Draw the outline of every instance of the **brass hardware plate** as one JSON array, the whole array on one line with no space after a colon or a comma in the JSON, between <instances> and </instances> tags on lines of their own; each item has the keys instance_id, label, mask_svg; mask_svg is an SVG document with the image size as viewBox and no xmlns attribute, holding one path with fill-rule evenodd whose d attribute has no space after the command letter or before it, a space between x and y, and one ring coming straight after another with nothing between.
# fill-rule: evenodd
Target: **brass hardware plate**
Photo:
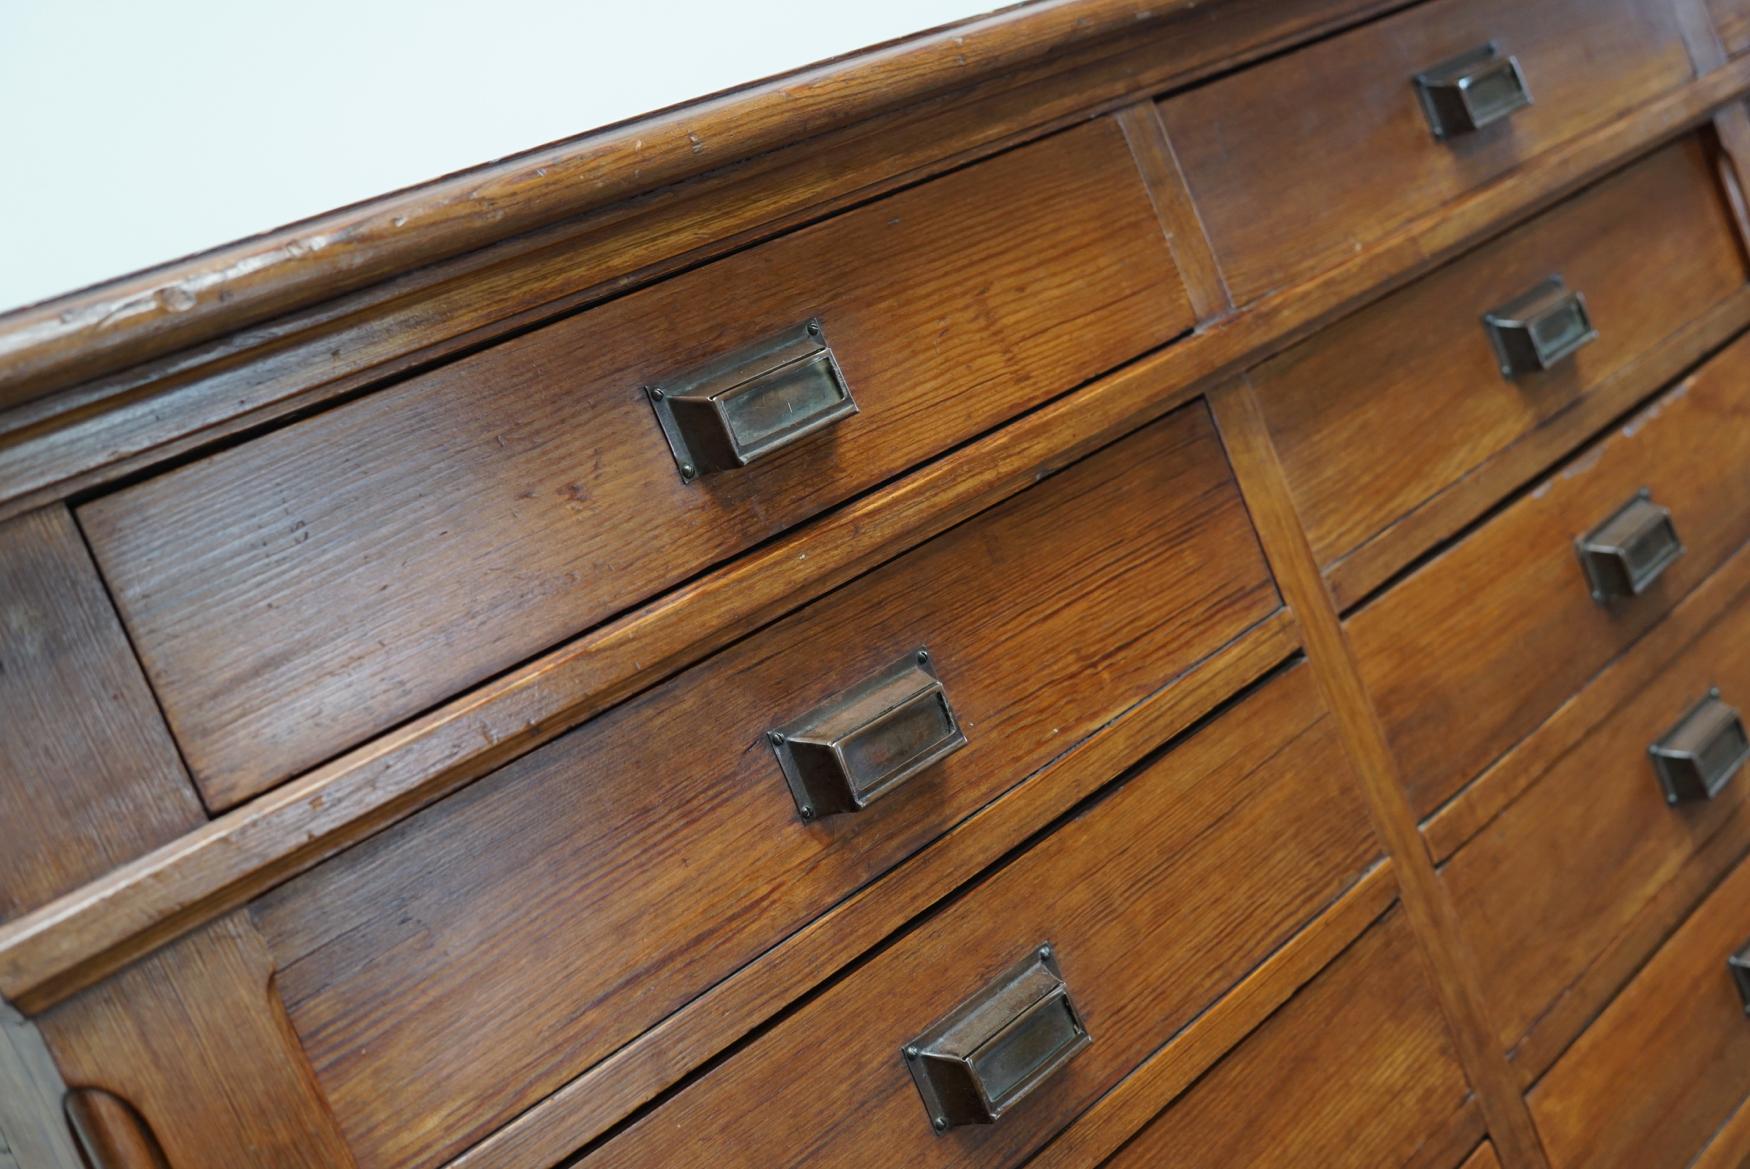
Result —
<instances>
[{"instance_id":1,"label":"brass hardware plate","mask_svg":"<svg viewBox=\"0 0 1750 1169\"><path fill-rule=\"evenodd\" d=\"M683 480L691 482L704 474L742 467L859 411L818 319L812 319L777 336L734 351L706 365L644 387Z\"/></svg>"},{"instance_id":2,"label":"brass hardware plate","mask_svg":"<svg viewBox=\"0 0 1750 1169\"><path fill-rule=\"evenodd\" d=\"M1048 943L1036 947L1035 951L902 1048L901 1055L921 1096L934 1130L939 1134L962 1125L994 1123L1093 1041L1070 998L1053 949Z\"/></svg>"},{"instance_id":3,"label":"brass hardware plate","mask_svg":"<svg viewBox=\"0 0 1750 1169\"><path fill-rule=\"evenodd\" d=\"M1417 75L1414 81L1433 134L1438 139L1446 139L1481 129L1533 103L1517 58L1500 54L1497 46L1491 43L1442 63Z\"/></svg>"},{"instance_id":4,"label":"brass hardware plate","mask_svg":"<svg viewBox=\"0 0 1750 1169\"><path fill-rule=\"evenodd\" d=\"M820 816L859 811L967 743L925 648L920 647L860 684L828 701L794 722L767 733L802 818L810 821Z\"/></svg>"},{"instance_id":5,"label":"brass hardware plate","mask_svg":"<svg viewBox=\"0 0 1750 1169\"><path fill-rule=\"evenodd\" d=\"M1567 289L1560 276L1552 276L1524 294L1486 313L1483 320L1503 373L1508 379L1548 370L1597 338L1598 332L1592 323L1583 295Z\"/></svg>"},{"instance_id":6,"label":"brass hardware plate","mask_svg":"<svg viewBox=\"0 0 1750 1169\"><path fill-rule=\"evenodd\" d=\"M1578 553L1595 601L1602 603L1639 596L1685 551L1668 510L1652 502L1650 491L1644 488L1624 506L1577 543Z\"/></svg>"},{"instance_id":7,"label":"brass hardware plate","mask_svg":"<svg viewBox=\"0 0 1750 1169\"><path fill-rule=\"evenodd\" d=\"M1672 727L1663 737L1648 748L1654 767L1669 804L1713 800L1750 757L1750 740L1737 710L1722 702L1718 689L1713 689Z\"/></svg>"}]
</instances>

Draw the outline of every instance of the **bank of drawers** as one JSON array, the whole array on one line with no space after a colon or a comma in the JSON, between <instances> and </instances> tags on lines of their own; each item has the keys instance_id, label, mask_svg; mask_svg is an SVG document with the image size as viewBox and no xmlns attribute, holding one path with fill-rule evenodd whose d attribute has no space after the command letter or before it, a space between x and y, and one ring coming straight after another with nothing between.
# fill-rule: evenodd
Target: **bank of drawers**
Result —
<instances>
[{"instance_id":1,"label":"bank of drawers","mask_svg":"<svg viewBox=\"0 0 1750 1169\"><path fill-rule=\"evenodd\" d=\"M1747 269L1714 135L1691 129L1260 363L1188 389L1137 376L1134 391L1190 400L803 604L491 773L257 896L246 910L290 1038L358 1169L513 1163L478 1151L738 979L797 960L787 948L850 906L892 896L891 917L721 1025L721 1043L677 1051L633 1102L558 1155L600 1168L1081 1165L1067 1149L1121 1105L1130 1127L1085 1163L1351 1169L1500 1169L1442 983L1471 980L1554 1168L1686 1165L1750 1095L1750 1028L1725 958L1750 938L1750 785L1669 803L1648 753L1704 700L1750 701L1750 337L1741 337ZM1128 364L1232 323L1197 319L1161 209L1131 154L1139 122L1099 115L77 505L77 520L207 810L220 813L778 535ZM1683 18L1666 0L1426 0L1137 108L1164 126L1228 292L1239 310L1316 284L1371 247L1692 79ZM1279 496L1297 517L1353 660L1312 662L1311 615L1285 606L1293 554L1263 545L1253 518ZM1400 781L1469 970L1443 969L1382 842ZM1469 53L1501 117L1468 134L1417 78ZM1232 457L1223 404L1251 394L1267 439ZM1319 672L1354 669L1373 709L1339 712ZM1376 714L1395 768L1363 771L1350 748ZM1743 48L1733 0L1712 3L1727 51ZM903 880L958 854L940 888Z\"/></svg>"}]
</instances>

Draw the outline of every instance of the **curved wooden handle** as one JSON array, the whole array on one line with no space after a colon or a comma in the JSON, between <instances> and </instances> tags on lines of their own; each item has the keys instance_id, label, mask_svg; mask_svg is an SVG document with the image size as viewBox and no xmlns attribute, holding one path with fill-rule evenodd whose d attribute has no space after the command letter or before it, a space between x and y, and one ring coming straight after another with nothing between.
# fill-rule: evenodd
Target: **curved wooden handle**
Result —
<instances>
[{"instance_id":1,"label":"curved wooden handle","mask_svg":"<svg viewBox=\"0 0 1750 1169\"><path fill-rule=\"evenodd\" d=\"M83 1157L92 1169L172 1169L149 1127L130 1104L107 1091L90 1087L69 1090L65 1103L67 1117Z\"/></svg>"}]
</instances>

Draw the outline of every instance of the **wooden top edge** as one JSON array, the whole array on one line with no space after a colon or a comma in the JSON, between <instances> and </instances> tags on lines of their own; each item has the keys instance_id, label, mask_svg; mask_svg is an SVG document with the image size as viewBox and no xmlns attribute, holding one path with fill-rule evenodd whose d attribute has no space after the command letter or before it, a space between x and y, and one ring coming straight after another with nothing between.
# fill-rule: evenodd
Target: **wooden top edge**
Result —
<instances>
[{"instance_id":1,"label":"wooden top edge","mask_svg":"<svg viewBox=\"0 0 1750 1169\"><path fill-rule=\"evenodd\" d=\"M1035 0L839 58L476 167L186 258L0 315L0 406L13 405L352 291L411 269L455 256L736 162L1065 50L1209 4L1210 0Z\"/></svg>"}]
</instances>

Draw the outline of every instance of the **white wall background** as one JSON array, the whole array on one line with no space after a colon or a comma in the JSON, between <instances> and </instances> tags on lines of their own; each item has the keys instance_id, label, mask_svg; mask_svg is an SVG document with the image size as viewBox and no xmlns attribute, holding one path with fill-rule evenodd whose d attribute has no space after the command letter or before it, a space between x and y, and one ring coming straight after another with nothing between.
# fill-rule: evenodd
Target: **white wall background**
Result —
<instances>
[{"instance_id":1,"label":"white wall background","mask_svg":"<svg viewBox=\"0 0 1750 1169\"><path fill-rule=\"evenodd\" d=\"M1005 0L361 0L0 0L0 312L626 118L993 9Z\"/></svg>"}]
</instances>

